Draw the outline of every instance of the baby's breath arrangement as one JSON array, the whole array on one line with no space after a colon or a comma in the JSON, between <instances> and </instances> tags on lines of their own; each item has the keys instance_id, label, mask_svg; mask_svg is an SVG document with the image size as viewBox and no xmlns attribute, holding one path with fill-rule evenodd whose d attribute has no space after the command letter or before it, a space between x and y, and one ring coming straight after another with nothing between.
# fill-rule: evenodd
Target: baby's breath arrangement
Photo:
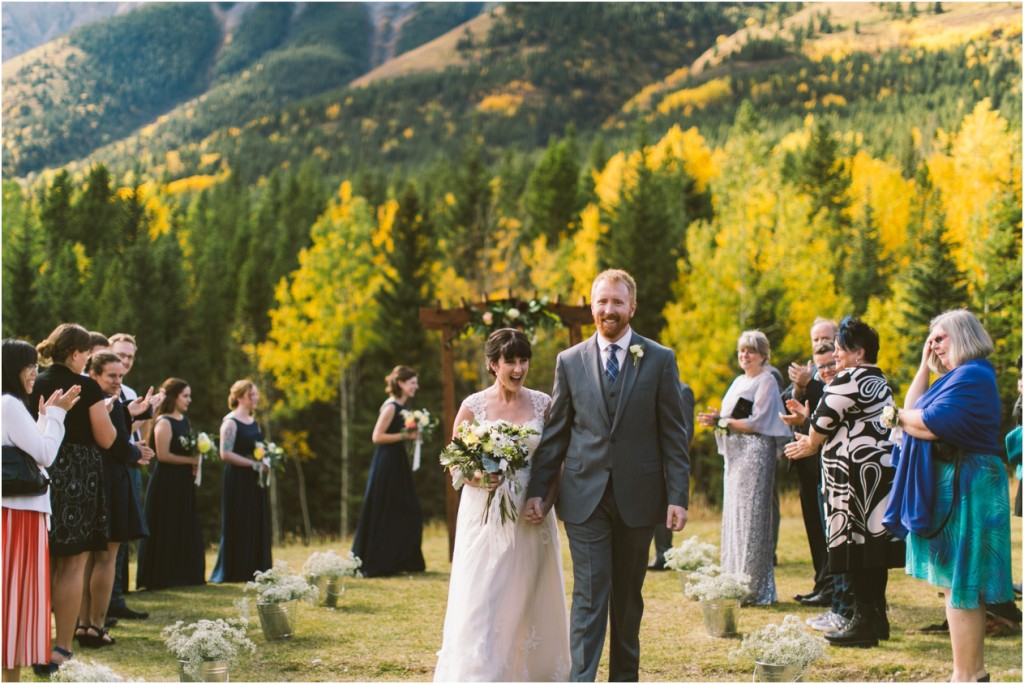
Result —
<instances>
[{"instance_id":1,"label":"baby's breath arrangement","mask_svg":"<svg viewBox=\"0 0 1024 684\"><path fill-rule=\"evenodd\" d=\"M737 599L743 599L749 592L750 577L745 574L739 573L724 573L718 565L707 565L692 574L684 590L686 596L699 601L715 601Z\"/></svg>"},{"instance_id":2,"label":"baby's breath arrangement","mask_svg":"<svg viewBox=\"0 0 1024 684\"><path fill-rule=\"evenodd\" d=\"M350 552L347 557L338 556L332 549L325 552L314 552L302 567L302 574L310 581L317 577L336 577L347 576L360 577L361 560Z\"/></svg>"},{"instance_id":3,"label":"baby's breath arrangement","mask_svg":"<svg viewBox=\"0 0 1024 684\"><path fill-rule=\"evenodd\" d=\"M317 587L310 584L306 578L293 572L288 564L284 561L277 561L272 569L265 571L255 571L254 576L254 581L247 582L246 591L255 590L258 604L279 603L300 599L315 602L319 593Z\"/></svg>"},{"instance_id":4,"label":"baby's breath arrangement","mask_svg":"<svg viewBox=\"0 0 1024 684\"><path fill-rule=\"evenodd\" d=\"M693 536L682 542L679 547L671 548L665 552L665 568L683 572L700 570L703 566L711 565L718 552L717 547L710 543L700 542L698 536Z\"/></svg>"},{"instance_id":5,"label":"baby's breath arrangement","mask_svg":"<svg viewBox=\"0 0 1024 684\"><path fill-rule=\"evenodd\" d=\"M89 661L76 658L72 658L63 662L58 669L51 677L51 681L58 682L124 682L123 678L107 666Z\"/></svg>"},{"instance_id":6,"label":"baby's breath arrangement","mask_svg":"<svg viewBox=\"0 0 1024 684\"><path fill-rule=\"evenodd\" d=\"M256 644L246 637L246 623L239 619L225 621L221 619L213 620L203 619L196 622L186 624L182 620L163 629L161 635L166 641L168 648L177 659L183 662L186 672L194 677L198 677L200 665L205 661L235 661L240 651L246 651L251 654L256 652Z\"/></svg>"},{"instance_id":7,"label":"baby's breath arrangement","mask_svg":"<svg viewBox=\"0 0 1024 684\"><path fill-rule=\"evenodd\" d=\"M822 638L809 634L804 628L799 618L793 615L785 615L782 625L770 624L744 637L740 647L730 652L730 659L752 661L775 665L791 665L805 668L812 663L827 656L827 642Z\"/></svg>"}]
</instances>

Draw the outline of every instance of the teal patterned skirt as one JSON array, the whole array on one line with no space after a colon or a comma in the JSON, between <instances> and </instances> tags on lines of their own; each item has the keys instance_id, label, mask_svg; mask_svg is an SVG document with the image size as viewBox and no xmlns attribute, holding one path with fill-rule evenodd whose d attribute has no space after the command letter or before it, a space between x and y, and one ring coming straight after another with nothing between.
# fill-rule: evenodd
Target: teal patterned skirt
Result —
<instances>
[{"instance_id":1,"label":"teal patterned skirt","mask_svg":"<svg viewBox=\"0 0 1024 684\"><path fill-rule=\"evenodd\" d=\"M1013 599L1009 496L1008 479L1003 461L995 455L968 454L963 457L959 476L960 484L957 504L944 529L934 539L924 539L911 532L906 539L907 558L906 573L949 591L949 603L953 608L970 609ZM954 464L934 461L937 491L935 506L935 523L940 523L949 511L952 494Z\"/></svg>"}]
</instances>

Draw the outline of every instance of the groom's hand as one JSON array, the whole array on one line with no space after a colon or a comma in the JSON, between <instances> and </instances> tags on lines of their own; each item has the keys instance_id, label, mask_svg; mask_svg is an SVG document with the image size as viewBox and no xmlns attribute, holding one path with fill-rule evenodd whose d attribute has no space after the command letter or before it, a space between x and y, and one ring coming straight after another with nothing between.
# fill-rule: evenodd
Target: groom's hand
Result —
<instances>
[{"instance_id":1,"label":"groom's hand","mask_svg":"<svg viewBox=\"0 0 1024 684\"><path fill-rule=\"evenodd\" d=\"M673 505L669 505L667 509L666 526L669 530L676 531L682 531L686 525L687 519L687 509L681 506Z\"/></svg>"},{"instance_id":2,"label":"groom's hand","mask_svg":"<svg viewBox=\"0 0 1024 684\"><path fill-rule=\"evenodd\" d=\"M540 524L543 520L545 516L544 506L542 497L534 497L527 499L525 506L525 516L527 521L533 524Z\"/></svg>"}]
</instances>

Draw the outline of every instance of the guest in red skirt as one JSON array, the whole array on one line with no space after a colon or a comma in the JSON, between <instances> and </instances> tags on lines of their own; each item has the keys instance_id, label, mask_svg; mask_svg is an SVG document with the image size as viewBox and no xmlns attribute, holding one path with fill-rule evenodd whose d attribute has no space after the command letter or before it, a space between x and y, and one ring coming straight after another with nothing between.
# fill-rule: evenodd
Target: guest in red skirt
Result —
<instances>
[{"instance_id":1,"label":"guest in red skirt","mask_svg":"<svg viewBox=\"0 0 1024 684\"><path fill-rule=\"evenodd\" d=\"M19 681L21 666L50 661L50 600L47 519L51 511L49 491L35 496L2 496L3 547L2 552L3 573L2 588L3 621L2 625L3 681ZM28 405L38 371L36 348L20 340L6 339L2 346L2 444L19 448L32 457L41 468L49 467L55 459L64 436L64 419L68 410L78 401L81 387L75 386L65 391L57 390L38 405L38 422L32 418Z\"/></svg>"}]
</instances>

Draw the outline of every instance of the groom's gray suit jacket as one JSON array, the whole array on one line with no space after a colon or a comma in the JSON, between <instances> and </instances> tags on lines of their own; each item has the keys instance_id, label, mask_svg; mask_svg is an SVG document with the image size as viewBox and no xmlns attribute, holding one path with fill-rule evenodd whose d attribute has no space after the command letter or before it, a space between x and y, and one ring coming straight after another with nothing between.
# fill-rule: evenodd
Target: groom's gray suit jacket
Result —
<instances>
[{"instance_id":1,"label":"groom's gray suit jacket","mask_svg":"<svg viewBox=\"0 0 1024 684\"><path fill-rule=\"evenodd\" d=\"M601 357L596 335L558 355L550 414L534 457L527 497L544 496L559 467L565 463L556 509L561 520L576 524L584 523L595 510L612 478L616 505L624 524L634 528L665 523L667 504L688 507L689 469L688 445L689 437L684 424L681 387L674 352L633 332L627 346L643 345L643 356L634 364L635 356L628 352L620 372L623 376L615 414L610 416L601 377Z\"/></svg>"}]
</instances>

